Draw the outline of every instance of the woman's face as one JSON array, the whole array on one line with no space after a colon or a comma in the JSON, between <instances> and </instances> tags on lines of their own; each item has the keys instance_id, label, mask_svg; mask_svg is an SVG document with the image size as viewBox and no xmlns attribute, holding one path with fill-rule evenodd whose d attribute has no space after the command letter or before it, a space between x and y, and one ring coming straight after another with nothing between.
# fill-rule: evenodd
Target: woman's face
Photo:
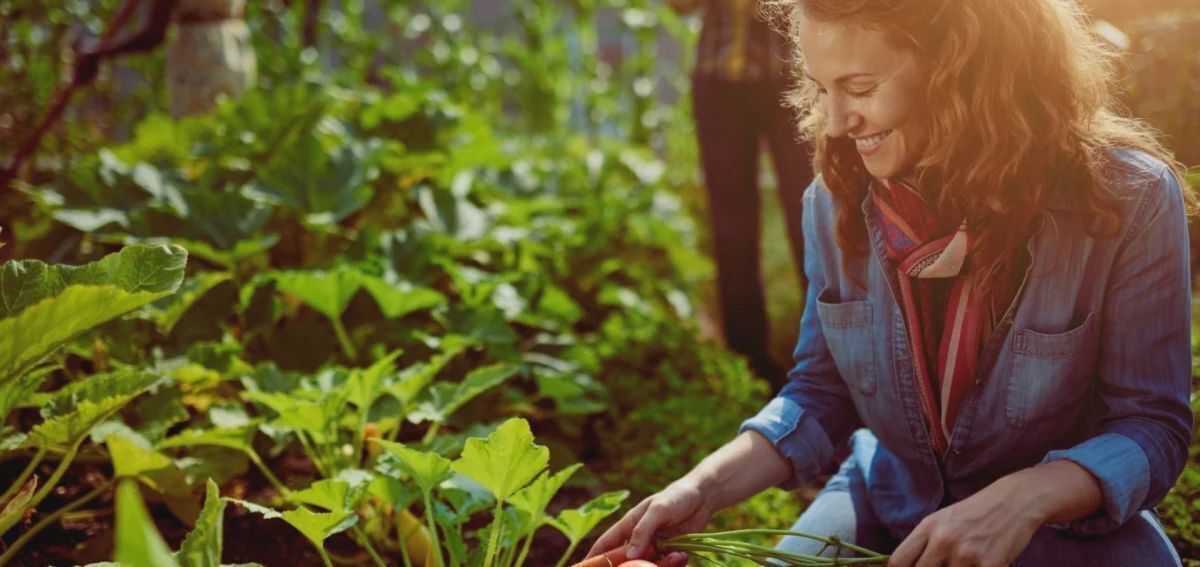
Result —
<instances>
[{"instance_id":1,"label":"woman's face","mask_svg":"<svg viewBox=\"0 0 1200 567\"><path fill-rule=\"evenodd\" d=\"M808 76L819 86L819 100L827 119L824 135L833 138L850 137L869 173L878 178L898 178L907 176L925 148L927 137L921 122L923 93L927 78L914 54L887 41L883 32L844 22L824 22L801 18L798 39L807 65Z\"/></svg>"}]
</instances>

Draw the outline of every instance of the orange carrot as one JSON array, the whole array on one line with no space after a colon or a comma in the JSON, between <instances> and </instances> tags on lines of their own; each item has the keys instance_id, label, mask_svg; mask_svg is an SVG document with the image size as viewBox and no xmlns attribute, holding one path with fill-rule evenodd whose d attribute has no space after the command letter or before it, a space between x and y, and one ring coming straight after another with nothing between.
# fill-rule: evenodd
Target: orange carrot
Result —
<instances>
[{"instance_id":1,"label":"orange carrot","mask_svg":"<svg viewBox=\"0 0 1200 567\"><path fill-rule=\"evenodd\" d=\"M630 560L626 555L627 544L618 548L613 549L575 564L571 567L616 567ZM642 555L642 558L651 558L655 556L655 551L652 544Z\"/></svg>"}]
</instances>

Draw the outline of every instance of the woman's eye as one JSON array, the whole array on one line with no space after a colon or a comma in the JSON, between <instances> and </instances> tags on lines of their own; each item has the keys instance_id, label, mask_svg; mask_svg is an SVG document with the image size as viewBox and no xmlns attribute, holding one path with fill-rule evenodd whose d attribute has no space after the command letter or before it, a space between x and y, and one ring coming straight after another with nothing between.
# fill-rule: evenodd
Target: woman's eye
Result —
<instances>
[{"instance_id":1,"label":"woman's eye","mask_svg":"<svg viewBox=\"0 0 1200 567\"><path fill-rule=\"evenodd\" d=\"M850 96L854 98L864 98L874 93L877 90L876 86L868 89L862 90L848 90L847 93Z\"/></svg>"}]
</instances>

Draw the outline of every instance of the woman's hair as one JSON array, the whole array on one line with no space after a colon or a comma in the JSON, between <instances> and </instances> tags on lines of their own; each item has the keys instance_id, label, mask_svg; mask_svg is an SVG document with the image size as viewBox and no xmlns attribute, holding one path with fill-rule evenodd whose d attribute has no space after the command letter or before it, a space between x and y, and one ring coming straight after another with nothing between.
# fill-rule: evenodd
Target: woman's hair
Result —
<instances>
[{"instance_id":1,"label":"woman's hair","mask_svg":"<svg viewBox=\"0 0 1200 567\"><path fill-rule=\"evenodd\" d=\"M916 165L918 185L939 211L952 216L949 220L965 218L978 235L971 253L980 288L986 292L995 281L1012 278L1013 261L1031 234L1038 215L1052 194L1081 204L1089 235L1099 238L1116 236L1120 228L1119 204L1107 181L1112 177L1110 149L1123 147L1141 150L1170 165L1182 184L1182 169L1148 126L1117 112L1115 54L1092 30L1089 21L1074 0L761 0L769 18L787 25L796 46L797 20L844 21L882 31L893 45L913 51L929 75L923 98L928 101L923 118L930 142ZM838 206L836 225L839 245L847 252L865 254L867 233L859 209L871 179L851 139L824 136L827 117L817 99L817 86L797 71L798 83L786 102L799 110L801 133L815 142L815 165ZM1185 189L1187 206L1194 208L1195 198ZM803 67L803 54L797 49L795 60Z\"/></svg>"}]
</instances>

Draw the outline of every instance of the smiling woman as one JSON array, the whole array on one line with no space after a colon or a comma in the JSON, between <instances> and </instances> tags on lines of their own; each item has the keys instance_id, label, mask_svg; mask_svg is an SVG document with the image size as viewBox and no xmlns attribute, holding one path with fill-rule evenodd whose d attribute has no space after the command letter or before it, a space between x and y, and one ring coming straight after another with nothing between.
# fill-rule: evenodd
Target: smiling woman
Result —
<instances>
[{"instance_id":1,"label":"smiling woman","mask_svg":"<svg viewBox=\"0 0 1200 567\"><path fill-rule=\"evenodd\" d=\"M1179 559L1150 509L1163 498L1186 462L1193 421L1188 402L1191 378L1187 214L1196 205L1172 156L1141 122L1119 115L1111 101L1114 56L1090 30L1086 17L1072 0L766 0L789 27L801 81L788 99L802 117L797 127L815 144L814 169L820 173L804 198L805 271L810 284L789 384L741 429L741 434L683 477L639 504L595 543L594 553L629 539L634 550L662 535L695 530L715 512L772 485L791 487L810 481L833 459L834 447L849 439L852 453L791 530L825 536L890 554L889 566L1179 565ZM788 537L778 547L801 554L836 553L816 542Z\"/></svg>"},{"instance_id":2,"label":"smiling woman","mask_svg":"<svg viewBox=\"0 0 1200 567\"><path fill-rule=\"evenodd\" d=\"M883 33L844 21L822 22L803 17L798 20L796 34L808 62L806 77L816 88L825 112L824 135L830 139L847 138L853 141L867 171L876 178L891 178L909 174L926 147L927 131L922 121L922 90L928 79L928 73L911 50L896 50Z\"/></svg>"}]
</instances>

